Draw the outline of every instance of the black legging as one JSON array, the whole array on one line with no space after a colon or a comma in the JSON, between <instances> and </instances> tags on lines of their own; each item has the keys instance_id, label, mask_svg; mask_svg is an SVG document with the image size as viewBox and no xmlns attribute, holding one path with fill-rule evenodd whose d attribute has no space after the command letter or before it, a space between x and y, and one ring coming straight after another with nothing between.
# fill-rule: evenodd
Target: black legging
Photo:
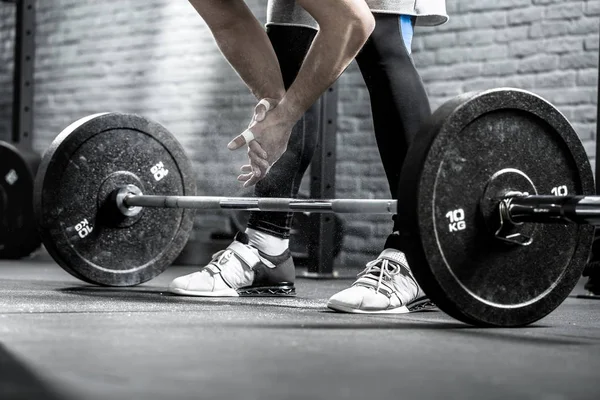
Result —
<instances>
[{"instance_id":1,"label":"black legging","mask_svg":"<svg viewBox=\"0 0 600 400\"><path fill-rule=\"evenodd\" d=\"M286 152L282 156L272 167L268 175L256 184L254 192L256 197L275 197L296 198L303 176L309 165L315 151L318 139L318 109L315 103L296 124L292 131ZM293 83L305 57L316 34L315 30L308 28L284 26L268 26L267 33L277 55L286 89ZM249 216L248 227L275 235L284 238L289 238L292 221L293 213L277 212L252 212Z\"/></svg>"},{"instance_id":2,"label":"black legging","mask_svg":"<svg viewBox=\"0 0 600 400\"><path fill-rule=\"evenodd\" d=\"M404 43L398 15L388 14L375 14L376 24L375 29L356 59L370 95L375 135L392 197L397 197L399 175L409 145L425 120L431 113L429 101L420 76ZM316 111L314 105L293 129L287 151L273 167L267 177L256 185L255 197L296 197L302 178L313 156L318 138ZM267 31L280 63L286 89L292 83L316 33L312 28L281 26L270 26ZM288 239L293 213L274 213L252 212L247 227L273 234ZM386 247L401 247L400 242L388 240ZM392 231L399 230L396 221Z\"/></svg>"}]
</instances>

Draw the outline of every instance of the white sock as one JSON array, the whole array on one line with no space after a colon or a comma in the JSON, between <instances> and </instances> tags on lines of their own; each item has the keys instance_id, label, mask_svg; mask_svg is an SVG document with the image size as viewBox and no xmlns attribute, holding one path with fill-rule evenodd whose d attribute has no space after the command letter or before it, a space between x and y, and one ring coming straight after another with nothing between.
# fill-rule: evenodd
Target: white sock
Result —
<instances>
[{"instance_id":1,"label":"white sock","mask_svg":"<svg viewBox=\"0 0 600 400\"><path fill-rule=\"evenodd\" d=\"M283 239L260 231L249 228L247 228L245 232L248 236L249 240L249 244L255 247L265 254L275 256L280 255L289 248L289 239Z\"/></svg>"}]
</instances>

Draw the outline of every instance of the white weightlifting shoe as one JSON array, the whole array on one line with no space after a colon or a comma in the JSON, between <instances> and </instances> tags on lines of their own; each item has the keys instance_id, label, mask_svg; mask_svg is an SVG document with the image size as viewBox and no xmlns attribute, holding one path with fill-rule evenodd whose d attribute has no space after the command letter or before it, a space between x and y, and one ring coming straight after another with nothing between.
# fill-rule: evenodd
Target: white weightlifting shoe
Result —
<instances>
[{"instance_id":1,"label":"white weightlifting shoe","mask_svg":"<svg viewBox=\"0 0 600 400\"><path fill-rule=\"evenodd\" d=\"M385 249L376 260L369 262L364 270L358 274L358 278L351 287L335 294L329 299L327 307L338 312L376 314L400 314L436 308L418 285L409 268L404 254L398 250L390 249Z\"/></svg>"},{"instance_id":2,"label":"white weightlifting shoe","mask_svg":"<svg viewBox=\"0 0 600 400\"><path fill-rule=\"evenodd\" d=\"M225 249L214 254L209 264L199 271L174 279L169 286L169 291L175 294L191 296L217 297L260 296L295 296L294 282L295 278L295 269L289 249L277 257L264 254L254 247L248 244L248 238L245 233L239 232L232 243Z\"/></svg>"}]
</instances>

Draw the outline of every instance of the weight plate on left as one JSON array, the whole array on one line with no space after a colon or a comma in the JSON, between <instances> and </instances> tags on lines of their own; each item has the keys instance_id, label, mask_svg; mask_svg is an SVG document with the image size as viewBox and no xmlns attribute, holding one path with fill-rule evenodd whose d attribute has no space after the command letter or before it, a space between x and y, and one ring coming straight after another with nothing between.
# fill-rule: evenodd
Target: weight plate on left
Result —
<instances>
[{"instance_id":1,"label":"weight plate on left","mask_svg":"<svg viewBox=\"0 0 600 400\"><path fill-rule=\"evenodd\" d=\"M34 209L44 245L58 264L74 276L87 282L112 286L131 286L150 280L164 271L180 253L189 238L193 223L193 210L146 208L134 217L125 217L116 212L111 195L115 189L128 184L136 185L146 195L195 195L196 185L190 162L178 141L160 124L137 115L114 113L92 115L78 120L58 135L44 155L35 182Z\"/></svg>"},{"instance_id":2,"label":"weight plate on left","mask_svg":"<svg viewBox=\"0 0 600 400\"><path fill-rule=\"evenodd\" d=\"M32 198L33 194L33 178L39 158L35 153L21 151L8 143L0 142L0 258L9 259L17 259L27 256L40 247L41 241L37 232L33 212Z\"/></svg>"},{"instance_id":3,"label":"weight plate on left","mask_svg":"<svg viewBox=\"0 0 600 400\"><path fill-rule=\"evenodd\" d=\"M440 107L416 138L404 164L399 187L398 215L402 224L402 233L407 243L406 254L415 276L426 293L443 311L464 322L486 326L521 326L539 320L560 305L569 294L579 279L588 256L594 232L593 226L570 224L526 224L510 227L507 233L532 238L530 245L510 243L494 236L499 224L498 203L509 191L517 191L543 195L593 195L594 191L592 171L585 151L576 133L563 115L547 101L531 93L516 89L495 89L460 96Z\"/></svg>"}]
</instances>

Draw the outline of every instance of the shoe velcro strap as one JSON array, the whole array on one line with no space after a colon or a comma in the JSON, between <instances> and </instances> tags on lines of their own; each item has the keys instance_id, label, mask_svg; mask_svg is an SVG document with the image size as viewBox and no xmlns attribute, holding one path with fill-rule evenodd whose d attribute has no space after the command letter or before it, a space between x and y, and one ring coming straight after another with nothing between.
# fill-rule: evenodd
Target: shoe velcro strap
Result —
<instances>
[{"instance_id":1,"label":"shoe velcro strap","mask_svg":"<svg viewBox=\"0 0 600 400\"><path fill-rule=\"evenodd\" d=\"M252 269L261 262L261 258L245 245L242 243L234 241L226 248L232 252L241 260Z\"/></svg>"},{"instance_id":2,"label":"shoe velcro strap","mask_svg":"<svg viewBox=\"0 0 600 400\"><path fill-rule=\"evenodd\" d=\"M215 263L211 262L202 269L204 269L209 271L213 274L218 274L222 271L221 270Z\"/></svg>"}]
</instances>

